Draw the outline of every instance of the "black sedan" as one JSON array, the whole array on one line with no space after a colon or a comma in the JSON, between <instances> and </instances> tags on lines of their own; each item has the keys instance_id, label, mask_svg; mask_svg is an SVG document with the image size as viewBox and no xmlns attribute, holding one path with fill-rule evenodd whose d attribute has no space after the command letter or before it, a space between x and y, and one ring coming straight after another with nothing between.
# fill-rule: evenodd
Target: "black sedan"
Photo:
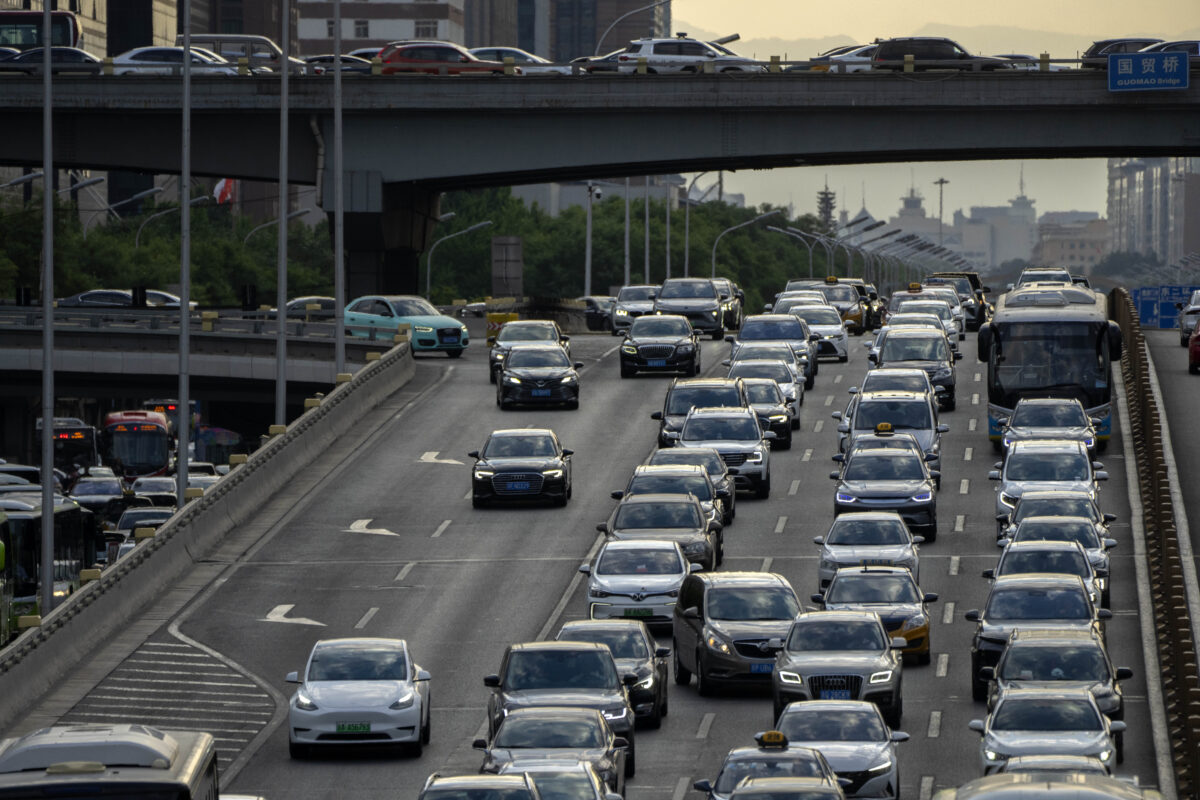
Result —
<instances>
[{"instance_id":1,"label":"black sedan","mask_svg":"<svg viewBox=\"0 0 1200 800\"><path fill-rule=\"evenodd\" d=\"M472 503L477 509L493 502L511 501L549 500L556 505L565 506L571 496L571 462L572 450L563 448L557 436L551 429L498 429L489 436L482 451L471 451L468 455L476 459L472 472Z\"/></svg>"},{"instance_id":2,"label":"black sedan","mask_svg":"<svg viewBox=\"0 0 1200 800\"><path fill-rule=\"evenodd\" d=\"M619 674L633 674L637 681L628 687L629 701L638 720L644 720L650 728L659 728L663 717L668 713L667 679L668 675L667 659L670 654L670 648L659 646L643 621L637 620L610 619L606 620L576 620L565 623L556 638L562 640L590 642L607 645L611 651Z\"/></svg>"},{"instance_id":3,"label":"black sedan","mask_svg":"<svg viewBox=\"0 0 1200 800\"><path fill-rule=\"evenodd\" d=\"M935 541L937 531L935 481L939 474L930 471L925 461L910 451L895 449L870 449L852 452L841 471L831 473L830 477L838 482L834 506L835 515L845 512L891 510L898 512L914 534L924 535L927 542Z\"/></svg>"},{"instance_id":4,"label":"black sedan","mask_svg":"<svg viewBox=\"0 0 1200 800\"><path fill-rule=\"evenodd\" d=\"M573 409L579 406L579 376L577 370L583 367L583 362L571 362L564 349L558 344L546 345L524 345L514 346L499 368L497 375L497 405L503 410L518 404L541 404L563 405Z\"/></svg>"},{"instance_id":5,"label":"black sedan","mask_svg":"<svg viewBox=\"0 0 1200 800\"><path fill-rule=\"evenodd\" d=\"M697 335L686 317L677 315L648 315L634 319L620 348L620 373L622 378L633 377L638 371L673 372L683 372L685 376L692 377L699 373L701 366L701 351Z\"/></svg>"}]
</instances>

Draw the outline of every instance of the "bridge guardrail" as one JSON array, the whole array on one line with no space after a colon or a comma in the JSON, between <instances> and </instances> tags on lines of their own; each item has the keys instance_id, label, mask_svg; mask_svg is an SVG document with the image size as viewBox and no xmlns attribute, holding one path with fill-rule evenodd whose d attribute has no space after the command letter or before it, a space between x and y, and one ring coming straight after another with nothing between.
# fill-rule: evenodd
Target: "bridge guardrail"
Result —
<instances>
[{"instance_id":1,"label":"bridge guardrail","mask_svg":"<svg viewBox=\"0 0 1200 800\"><path fill-rule=\"evenodd\" d=\"M1197 652L1192 627L1164 449L1161 410L1151 390L1148 349L1133 300L1124 288L1113 289L1109 302L1110 315L1121 326L1123 341L1121 358L1141 502L1157 655L1163 673L1162 684L1178 797L1194 797L1200 790L1200 673L1197 668Z\"/></svg>"}]
</instances>

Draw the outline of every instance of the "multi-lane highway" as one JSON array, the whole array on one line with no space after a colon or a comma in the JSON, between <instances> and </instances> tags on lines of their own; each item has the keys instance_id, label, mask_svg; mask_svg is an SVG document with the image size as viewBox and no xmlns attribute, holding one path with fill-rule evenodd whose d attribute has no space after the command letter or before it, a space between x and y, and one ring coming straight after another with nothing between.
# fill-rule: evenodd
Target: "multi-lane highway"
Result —
<instances>
[{"instance_id":1,"label":"multi-lane highway","mask_svg":"<svg viewBox=\"0 0 1200 800\"><path fill-rule=\"evenodd\" d=\"M572 337L575 358L584 362L581 409L498 411L482 347L457 360L420 358L415 380L393 401L363 421L362 445L348 443L314 462L302 480L325 476L289 503L267 503L244 552L231 552L223 575L62 719L66 720L145 719L165 727L192 724L216 731L232 789L278 798L414 798L430 771L477 771L482 756L470 747L485 718L484 675L495 671L505 644L553 636L562 622L587 615L577 568L597 546L595 526L613 507L609 496L654 447L656 427L649 414L660 407L668 378L619 379L614 339L600 334ZM986 437L986 398L972 334L958 368L958 409L941 415L952 431L944 437L939 540L922 548L921 588L941 595L932 612L932 664L905 667L903 725L913 739L900 746L902 793L914 799L979 776L978 737L966 725L986 710L970 698L968 609L981 607L988 584L979 574L995 562L993 486L986 478L995 458ZM314 639L352 635L405 637L417 659L433 676L433 740L420 758L376 754L290 760L287 749L285 673L302 668ZM866 370L865 350L854 340L849 364L824 363L802 409L802 428L791 451L773 454L773 495L763 502L743 497L735 523L726 531L726 569L769 569L787 577L803 600L817 588L815 536L825 533L832 518L834 425L829 413L845 408L847 391ZM636 800L682 800L696 779L713 777L724 753L772 723L769 693L739 692L708 699L672 683L670 713L660 730L638 733L638 772L627 791ZM551 426L574 452L574 498L566 508L471 509L468 450L477 449L492 428ZM1117 514L1109 646L1114 664L1132 667L1136 676L1126 683L1126 756L1118 774L1157 784L1146 686L1122 442L1119 432L1103 459L1112 478L1102 486L1103 508ZM728 344L705 342L703 360L709 375L718 372Z\"/></svg>"}]
</instances>

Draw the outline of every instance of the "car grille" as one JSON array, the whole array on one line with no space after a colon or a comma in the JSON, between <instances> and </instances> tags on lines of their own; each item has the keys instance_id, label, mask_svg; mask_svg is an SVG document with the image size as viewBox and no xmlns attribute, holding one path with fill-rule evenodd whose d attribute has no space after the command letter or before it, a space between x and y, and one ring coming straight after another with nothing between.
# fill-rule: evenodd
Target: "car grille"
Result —
<instances>
[{"instance_id":1,"label":"car grille","mask_svg":"<svg viewBox=\"0 0 1200 800\"><path fill-rule=\"evenodd\" d=\"M460 341L461 329L457 328L443 328L437 330L438 336L439 343L457 343Z\"/></svg>"},{"instance_id":2,"label":"car grille","mask_svg":"<svg viewBox=\"0 0 1200 800\"><path fill-rule=\"evenodd\" d=\"M739 655L749 658L773 658L778 651L778 648L768 647L764 649L760 648L760 643L764 643L769 640L763 638L753 639L738 640L734 642L734 646Z\"/></svg>"},{"instance_id":3,"label":"car grille","mask_svg":"<svg viewBox=\"0 0 1200 800\"><path fill-rule=\"evenodd\" d=\"M818 354L820 355L837 354L837 348L832 340L822 339L818 344Z\"/></svg>"},{"instance_id":4,"label":"car grille","mask_svg":"<svg viewBox=\"0 0 1200 800\"><path fill-rule=\"evenodd\" d=\"M847 797L851 796L861 788L867 781L873 777L871 773L866 771L855 772L839 771L836 776L840 779L845 779L851 782L842 787Z\"/></svg>"},{"instance_id":5,"label":"car grille","mask_svg":"<svg viewBox=\"0 0 1200 800\"><path fill-rule=\"evenodd\" d=\"M644 359L663 359L671 357L674 353L675 349L673 345L645 345L638 348L639 356Z\"/></svg>"},{"instance_id":6,"label":"car grille","mask_svg":"<svg viewBox=\"0 0 1200 800\"><path fill-rule=\"evenodd\" d=\"M862 680L861 676L855 675L820 675L808 677L808 682L814 698L819 698L822 691L849 690L852 699L856 699L860 696Z\"/></svg>"},{"instance_id":7,"label":"car grille","mask_svg":"<svg viewBox=\"0 0 1200 800\"><path fill-rule=\"evenodd\" d=\"M502 473L492 476L492 482L493 490L498 494L510 495L527 494L536 494L541 492L543 483L543 475L539 473ZM515 488L514 483L528 483L528 488Z\"/></svg>"},{"instance_id":8,"label":"car grille","mask_svg":"<svg viewBox=\"0 0 1200 800\"><path fill-rule=\"evenodd\" d=\"M747 459L747 455L743 453L722 453L721 456L727 466L741 466Z\"/></svg>"}]
</instances>

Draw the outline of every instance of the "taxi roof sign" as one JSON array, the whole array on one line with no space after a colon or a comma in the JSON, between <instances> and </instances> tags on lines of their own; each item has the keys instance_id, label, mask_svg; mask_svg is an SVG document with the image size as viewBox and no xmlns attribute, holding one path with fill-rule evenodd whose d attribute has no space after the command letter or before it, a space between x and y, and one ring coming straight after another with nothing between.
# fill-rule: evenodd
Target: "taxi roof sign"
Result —
<instances>
[{"instance_id":1,"label":"taxi roof sign","mask_svg":"<svg viewBox=\"0 0 1200 800\"><path fill-rule=\"evenodd\" d=\"M788 740L785 734L777 730L771 730L758 733L754 738L760 748L786 748L788 745Z\"/></svg>"},{"instance_id":2,"label":"taxi roof sign","mask_svg":"<svg viewBox=\"0 0 1200 800\"><path fill-rule=\"evenodd\" d=\"M887 422L880 422L875 427L875 433L878 435L889 435L893 433L893 427L891 423Z\"/></svg>"},{"instance_id":3,"label":"taxi roof sign","mask_svg":"<svg viewBox=\"0 0 1200 800\"><path fill-rule=\"evenodd\" d=\"M825 283L830 284L835 284L839 282L838 276L834 275L827 275L825 279Z\"/></svg>"},{"instance_id":4,"label":"taxi roof sign","mask_svg":"<svg viewBox=\"0 0 1200 800\"><path fill-rule=\"evenodd\" d=\"M911 282L908 286L908 292L918 292L922 290L922 284L918 282Z\"/></svg>"}]
</instances>

